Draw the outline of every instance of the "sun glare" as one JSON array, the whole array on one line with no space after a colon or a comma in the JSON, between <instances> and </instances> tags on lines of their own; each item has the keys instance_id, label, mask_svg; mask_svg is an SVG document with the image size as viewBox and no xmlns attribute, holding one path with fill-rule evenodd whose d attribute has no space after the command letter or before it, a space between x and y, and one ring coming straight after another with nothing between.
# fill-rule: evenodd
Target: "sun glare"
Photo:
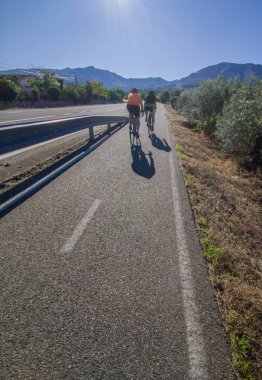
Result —
<instances>
[{"instance_id":1,"label":"sun glare","mask_svg":"<svg viewBox=\"0 0 262 380\"><path fill-rule=\"evenodd\" d=\"M129 6L131 2L130 0L107 0L109 6L114 7L114 8L118 7L123 9Z\"/></svg>"},{"instance_id":2,"label":"sun glare","mask_svg":"<svg viewBox=\"0 0 262 380\"><path fill-rule=\"evenodd\" d=\"M115 0L115 2L117 2L119 6L123 7L127 6L130 1L131 0Z\"/></svg>"}]
</instances>

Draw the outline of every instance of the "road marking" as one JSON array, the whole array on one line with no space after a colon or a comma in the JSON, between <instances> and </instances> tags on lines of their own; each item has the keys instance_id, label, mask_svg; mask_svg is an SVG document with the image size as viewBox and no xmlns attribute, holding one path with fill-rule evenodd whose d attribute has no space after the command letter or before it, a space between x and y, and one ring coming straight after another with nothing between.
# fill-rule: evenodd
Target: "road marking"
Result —
<instances>
[{"instance_id":1,"label":"road marking","mask_svg":"<svg viewBox=\"0 0 262 380\"><path fill-rule=\"evenodd\" d=\"M6 111L6 113L12 113L10 114L15 113L23 113L28 112L28 110L31 112L43 112L43 109L19 109L21 110L13 111Z\"/></svg>"},{"instance_id":2,"label":"road marking","mask_svg":"<svg viewBox=\"0 0 262 380\"><path fill-rule=\"evenodd\" d=\"M108 107L99 108L92 106L87 106L89 107L85 110L80 112L76 112L66 113L63 115L79 114L89 112L93 110L93 112L96 111L103 111L107 110L110 111L114 111L120 109L124 108L123 107L122 105L120 106L110 107L110 105L106 106ZM8 123L18 122L23 121L40 119L42 118L43 119L47 118L56 117L60 115L49 115L47 116L43 115L43 116L27 118L18 119L14 120L8 120L0 122L0 124L4 124L8 125ZM7 113L19 113L22 111L10 111ZM38 112L43 111L41 110L32 110ZM51 109L54 110L62 110L58 108L59 109Z\"/></svg>"},{"instance_id":3,"label":"road marking","mask_svg":"<svg viewBox=\"0 0 262 380\"><path fill-rule=\"evenodd\" d=\"M111 107L97 108L99 109L95 108L93 110L93 107L89 107L91 108L86 111L80 111L79 114L84 113L88 111L88 112L103 111L107 110L109 111L113 111L124 108L121 106L122 107L117 106L119 107ZM97 116L99 116L98 114Z\"/></svg>"},{"instance_id":4,"label":"road marking","mask_svg":"<svg viewBox=\"0 0 262 380\"><path fill-rule=\"evenodd\" d=\"M187 342L189 357L189 376L190 380L205 380L210 379L206 365L207 364L204 339L201 325L200 324L199 311L196 302L190 257L185 230L184 231L183 216L181 208L181 201L177 190L178 186L177 176L175 167L173 154L169 154L169 161L171 176L171 183L175 221L175 232L177 245L179 265L179 273L183 299L183 307L186 329ZM171 139L168 125L168 142L171 146Z\"/></svg>"},{"instance_id":5,"label":"road marking","mask_svg":"<svg viewBox=\"0 0 262 380\"><path fill-rule=\"evenodd\" d=\"M70 253L83 233L88 223L92 218L102 201L98 199L94 201L92 205L89 209L87 213L81 220L75 229L72 235L67 241L60 251L61 255L63 253Z\"/></svg>"},{"instance_id":6,"label":"road marking","mask_svg":"<svg viewBox=\"0 0 262 380\"><path fill-rule=\"evenodd\" d=\"M47 115L49 116L44 116L29 118L14 120L12 120L1 122L0 123L1 124L11 123L16 122L30 120L39 119L55 117L55 115Z\"/></svg>"}]
</instances>

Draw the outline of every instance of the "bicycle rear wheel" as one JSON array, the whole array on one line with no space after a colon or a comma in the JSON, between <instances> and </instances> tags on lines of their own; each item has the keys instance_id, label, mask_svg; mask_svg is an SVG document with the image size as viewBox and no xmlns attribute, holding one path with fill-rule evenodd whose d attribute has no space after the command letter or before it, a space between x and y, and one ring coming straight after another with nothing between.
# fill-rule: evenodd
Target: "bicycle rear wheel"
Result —
<instances>
[{"instance_id":1,"label":"bicycle rear wheel","mask_svg":"<svg viewBox=\"0 0 262 380\"><path fill-rule=\"evenodd\" d=\"M151 111L148 116L148 124L147 122L148 128L148 134L150 135L152 132L152 116Z\"/></svg>"},{"instance_id":2,"label":"bicycle rear wheel","mask_svg":"<svg viewBox=\"0 0 262 380\"><path fill-rule=\"evenodd\" d=\"M130 141L131 145L134 145L136 137L135 134L135 122L133 121L131 122L130 123L129 127L130 137Z\"/></svg>"}]
</instances>

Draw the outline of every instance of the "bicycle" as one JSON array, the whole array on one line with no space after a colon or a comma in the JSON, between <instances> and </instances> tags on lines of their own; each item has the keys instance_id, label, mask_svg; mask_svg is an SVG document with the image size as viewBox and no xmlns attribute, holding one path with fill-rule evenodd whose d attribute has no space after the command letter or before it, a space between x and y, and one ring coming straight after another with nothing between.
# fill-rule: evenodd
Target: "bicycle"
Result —
<instances>
[{"instance_id":1,"label":"bicycle","mask_svg":"<svg viewBox=\"0 0 262 380\"><path fill-rule=\"evenodd\" d=\"M129 125L130 139L131 144L134 145L135 142L140 142L139 135L139 133L137 129L137 119L133 113L130 113L130 121Z\"/></svg>"},{"instance_id":2,"label":"bicycle","mask_svg":"<svg viewBox=\"0 0 262 380\"><path fill-rule=\"evenodd\" d=\"M148 128L148 135L150 136L154 131L153 122L155 115L155 111L154 109L152 110L148 110L147 124Z\"/></svg>"}]
</instances>

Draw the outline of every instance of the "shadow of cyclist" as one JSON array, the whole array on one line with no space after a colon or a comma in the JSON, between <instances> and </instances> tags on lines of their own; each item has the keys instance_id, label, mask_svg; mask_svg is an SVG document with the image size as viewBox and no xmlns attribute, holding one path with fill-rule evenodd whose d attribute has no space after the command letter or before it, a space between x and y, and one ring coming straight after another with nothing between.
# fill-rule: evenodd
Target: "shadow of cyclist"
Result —
<instances>
[{"instance_id":1,"label":"shadow of cyclist","mask_svg":"<svg viewBox=\"0 0 262 380\"><path fill-rule=\"evenodd\" d=\"M152 146L160 150L165 150L163 151L170 152L171 150L171 148L165 139L161 140L155 133L152 133L149 137L151 141Z\"/></svg>"},{"instance_id":2,"label":"shadow of cyclist","mask_svg":"<svg viewBox=\"0 0 262 380\"><path fill-rule=\"evenodd\" d=\"M155 174L155 167L154 162L151 151L147 154L144 153L140 145L131 145L131 152L133 161L131 166L133 170L135 173L148 179L152 178ZM148 160L146 156L148 156L150 160Z\"/></svg>"}]
</instances>

